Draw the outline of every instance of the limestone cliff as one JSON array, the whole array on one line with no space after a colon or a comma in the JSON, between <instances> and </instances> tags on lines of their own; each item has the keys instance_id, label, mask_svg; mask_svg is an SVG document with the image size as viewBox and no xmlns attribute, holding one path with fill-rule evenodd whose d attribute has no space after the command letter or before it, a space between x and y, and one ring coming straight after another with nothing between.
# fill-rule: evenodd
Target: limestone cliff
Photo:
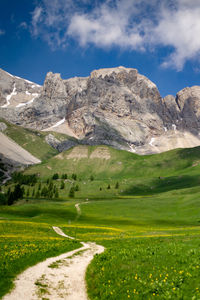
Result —
<instances>
[{"instance_id":1,"label":"limestone cliff","mask_svg":"<svg viewBox=\"0 0 200 300\"><path fill-rule=\"evenodd\" d=\"M51 130L61 132L79 139L79 143L88 144L104 144L142 154L155 153L179 147L191 147L200 145L199 133L200 125L200 86L186 88L179 92L176 97L168 96L162 99L156 85L135 69L120 67L116 68L95 70L88 77L82 78L77 77L65 80L61 79L60 75L49 72L46 76L43 87L38 86L25 80L16 78L2 70L0 72L0 115L12 122L26 127L43 130ZM32 101L25 97L37 93L37 97Z\"/></svg>"}]
</instances>

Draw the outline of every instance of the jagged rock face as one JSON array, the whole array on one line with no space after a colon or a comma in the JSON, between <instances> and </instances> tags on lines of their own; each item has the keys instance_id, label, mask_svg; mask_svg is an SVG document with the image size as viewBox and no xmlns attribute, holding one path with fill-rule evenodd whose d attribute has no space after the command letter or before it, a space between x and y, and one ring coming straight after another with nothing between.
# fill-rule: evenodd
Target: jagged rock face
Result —
<instances>
[{"instance_id":1,"label":"jagged rock face","mask_svg":"<svg viewBox=\"0 0 200 300\"><path fill-rule=\"evenodd\" d=\"M180 129L184 129L191 132L197 136L200 131L200 86L194 86L190 88L186 88L182 90L177 94L176 101L178 106L180 110L180 114L181 120L180 125Z\"/></svg>"},{"instance_id":2,"label":"jagged rock face","mask_svg":"<svg viewBox=\"0 0 200 300\"><path fill-rule=\"evenodd\" d=\"M163 151L167 142L167 150L182 144L186 145L183 139L187 136L194 143L187 146L197 145L199 140L198 135L200 124L200 87L186 88L179 92L176 97L170 95L162 99L155 84L144 76L139 74L137 69L118 68L94 70L89 77L81 78L76 77L66 80L62 80L59 74L48 73L42 88L26 81L12 76L1 70L0 75L0 104L4 101L0 110L0 115L12 122L30 128L47 130L62 127L62 133L66 128L66 133L78 138L82 144L104 144L144 154ZM14 105L17 96L24 101L25 97L37 90L38 95L35 100L31 102L26 100L27 105ZM69 149L69 141L59 146L64 150L65 146ZM188 136L184 132L189 132Z\"/></svg>"},{"instance_id":3,"label":"jagged rock face","mask_svg":"<svg viewBox=\"0 0 200 300\"><path fill-rule=\"evenodd\" d=\"M137 70L132 69L128 70L121 68L116 71L113 68L111 73L101 72L96 71L91 74L87 81L87 88L81 92L77 93L74 100L71 104L71 109L68 110L67 117L69 125L80 139L86 137L96 143L101 142L105 144L118 140L122 142L126 141L136 144L144 143L150 133L158 134L163 131L163 120L162 122L163 109L162 100L156 86L146 78L138 74Z\"/></svg>"}]
</instances>

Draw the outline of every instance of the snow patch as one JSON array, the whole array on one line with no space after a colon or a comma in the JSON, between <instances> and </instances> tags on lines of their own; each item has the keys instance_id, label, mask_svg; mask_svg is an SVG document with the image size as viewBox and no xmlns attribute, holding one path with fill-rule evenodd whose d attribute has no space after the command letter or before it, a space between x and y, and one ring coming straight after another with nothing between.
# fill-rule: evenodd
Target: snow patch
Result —
<instances>
[{"instance_id":1,"label":"snow patch","mask_svg":"<svg viewBox=\"0 0 200 300\"><path fill-rule=\"evenodd\" d=\"M133 146L132 144L127 143L130 149L129 152L135 153L136 151Z\"/></svg>"},{"instance_id":2,"label":"snow patch","mask_svg":"<svg viewBox=\"0 0 200 300\"><path fill-rule=\"evenodd\" d=\"M33 98L31 100L25 103L21 103L16 106L17 108L21 108L19 107L25 106L29 104L33 103L33 101L40 95L38 93L34 93L32 94ZM31 95L30 92L29 95Z\"/></svg>"},{"instance_id":3,"label":"snow patch","mask_svg":"<svg viewBox=\"0 0 200 300\"><path fill-rule=\"evenodd\" d=\"M27 91L26 92L27 95L31 95L31 93Z\"/></svg>"},{"instance_id":4,"label":"snow patch","mask_svg":"<svg viewBox=\"0 0 200 300\"><path fill-rule=\"evenodd\" d=\"M149 143L150 146L154 146L153 143L155 140L155 138L151 138L150 142Z\"/></svg>"},{"instance_id":5,"label":"snow patch","mask_svg":"<svg viewBox=\"0 0 200 300\"><path fill-rule=\"evenodd\" d=\"M167 132L167 128L165 127L164 126L164 131Z\"/></svg>"},{"instance_id":6,"label":"snow patch","mask_svg":"<svg viewBox=\"0 0 200 300\"><path fill-rule=\"evenodd\" d=\"M4 105L0 107L4 108L10 105L10 98L11 100L12 96L17 95L16 89L16 85L14 82L14 87L12 92L9 96L8 94L6 98L7 103Z\"/></svg>"},{"instance_id":7,"label":"snow patch","mask_svg":"<svg viewBox=\"0 0 200 300\"><path fill-rule=\"evenodd\" d=\"M55 124L51 127L54 128L64 123L65 122L65 118L59 121Z\"/></svg>"}]
</instances>

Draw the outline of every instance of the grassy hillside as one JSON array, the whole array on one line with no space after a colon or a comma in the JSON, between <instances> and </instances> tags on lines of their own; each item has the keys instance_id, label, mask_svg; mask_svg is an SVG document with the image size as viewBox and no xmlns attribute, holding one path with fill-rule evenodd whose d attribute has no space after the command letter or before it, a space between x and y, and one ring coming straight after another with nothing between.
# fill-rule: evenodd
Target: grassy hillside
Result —
<instances>
[{"instance_id":1,"label":"grassy hillside","mask_svg":"<svg viewBox=\"0 0 200 300\"><path fill-rule=\"evenodd\" d=\"M42 132L34 130L27 129L7 122L7 121L0 119L2 122L6 123L7 127L8 128L4 131L4 135L5 134L12 139L18 144L29 152L36 157L42 160L46 160L55 155L58 154L58 151L50 146L49 146L45 140L45 136L50 134L46 132ZM61 134L54 133L52 134L56 136L54 137L58 137L62 140L65 136Z\"/></svg>"},{"instance_id":2,"label":"grassy hillside","mask_svg":"<svg viewBox=\"0 0 200 300\"><path fill-rule=\"evenodd\" d=\"M119 150L106 146L79 146L68 150L50 159L46 162L38 166L32 167L28 172L40 171L42 176L47 176L52 174L55 172L61 173L67 171L76 173L78 169L80 175L83 176L87 173L94 173L99 179L112 176L112 178L145 178L163 176L172 176L181 173L186 174L190 173L196 175L200 167L200 147L188 149L178 149L159 154L145 156L141 156L125 151ZM103 148L104 152L101 157L92 157L95 151ZM81 157L80 154L87 155L87 157ZM105 158L106 154L108 154L110 158Z\"/></svg>"},{"instance_id":3,"label":"grassy hillside","mask_svg":"<svg viewBox=\"0 0 200 300\"><path fill-rule=\"evenodd\" d=\"M96 256L87 270L87 288L91 300L156 299L200 299L200 260L199 251L200 241L200 148L175 150L160 154L147 156L141 156L104 146L79 146L51 158L39 165L31 167L24 172L28 174L35 173L40 175L35 186L23 185L25 192L24 198L13 206L0 206L0 241L7 257L7 264L0 264L0 276L5 272L12 273L9 252L5 249L12 249L14 244L18 251L22 246L21 235L28 236L28 243L35 243L36 249L41 247L44 258L44 247L49 256L53 246L56 242L51 226L55 225L61 227L65 233L82 241L93 241L106 247L105 253ZM13 271L14 276L8 275L11 281L16 274L22 270L19 266L25 267L42 259L34 253L26 245L27 253L31 253L34 260L30 263L29 259L20 256L12 258L16 266ZM59 190L59 199L49 199L42 196L32 196L33 190L40 191L45 187L49 189L50 185ZM80 186L73 199L69 197L69 189L76 185ZM78 244L68 245L60 247L60 252L71 247L78 247ZM45 240L51 237L53 242L43 246L41 239ZM75 203L80 203L81 215L77 214ZM2 188L5 193L9 187L14 188L12 183ZM52 181L52 174L59 173L59 178ZM67 179L61 179L63 174L67 174ZM60 189L63 181L65 186ZM73 173L78 177L74 178Z\"/></svg>"},{"instance_id":4,"label":"grassy hillside","mask_svg":"<svg viewBox=\"0 0 200 300\"><path fill-rule=\"evenodd\" d=\"M142 156L127 152L118 150L105 146L78 146L53 157L39 165L33 166L26 170L26 174L36 173L40 174L41 178L49 178L55 173L62 174L67 173L70 180L72 173L77 173L80 190L77 197L109 197L118 195L151 195L178 189L198 187L200 183L200 148L198 147L191 149L179 149L156 155ZM66 182L67 194L72 181L66 181ZM116 191L115 186L118 181L119 187ZM95 177L95 181L90 181L91 176ZM110 183L111 189L106 189Z\"/></svg>"}]
</instances>

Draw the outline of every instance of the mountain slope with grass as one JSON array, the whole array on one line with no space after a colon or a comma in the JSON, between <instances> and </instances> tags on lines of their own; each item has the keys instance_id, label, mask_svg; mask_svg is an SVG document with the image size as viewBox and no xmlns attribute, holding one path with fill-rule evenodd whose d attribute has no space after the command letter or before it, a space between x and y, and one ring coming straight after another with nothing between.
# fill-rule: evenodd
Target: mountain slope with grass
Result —
<instances>
[{"instance_id":1,"label":"mountain slope with grass","mask_svg":"<svg viewBox=\"0 0 200 300\"><path fill-rule=\"evenodd\" d=\"M48 159L62 151L63 143L65 144L65 147L70 147L76 144L76 139L67 136L67 135L55 132L44 132L36 130L27 129L10 123L3 119L0 119L0 128L1 134L7 137L32 155L36 157L36 159L43 161ZM3 149L3 139L0 142L0 154ZM4 150L4 154L6 157L6 153ZM13 147L14 152L16 147ZM19 151L16 150L16 152L21 152ZM23 164L23 160L21 163ZM2 143L2 148L1 146ZM13 159L14 161L14 156Z\"/></svg>"},{"instance_id":2,"label":"mountain slope with grass","mask_svg":"<svg viewBox=\"0 0 200 300\"><path fill-rule=\"evenodd\" d=\"M87 270L86 277L88 294L91 300L140 299L177 299L199 299L200 269L199 244L200 214L200 148L180 149L154 155L142 156L105 146L87 146L80 145L56 155L38 165L31 166L24 171L24 175L36 174L36 181L33 185L24 181L30 178L25 176L16 176L2 188L2 193L7 194L8 190L13 190L19 178L24 192L23 198L10 206L6 205L0 205L0 241L3 251L0 267L0 274L8 274L10 279L1 293L2 296L11 286L13 278L26 267L31 265L48 256L70 249L78 247L78 244L71 244L56 238L50 227L58 226L68 235L85 242L94 242L105 247L105 253L96 256ZM53 296L47 293L53 285L40 280L45 286L40 288L49 299L53 300ZM57 273L62 272L62 261L57 263L55 267ZM58 192L56 197L51 195L50 191ZM25 256L20 249L25 248ZM73 187L74 195L69 193ZM67 295L67 286L64 291ZM37 249L41 250L39 255Z\"/></svg>"},{"instance_id":3,"label":"mountain slope with grass","mask_svg":"<svg viewBox=\"0 0 200 300\"><path fill-rule=\"evenodd\" d=\"M200 147L188 149L178 149L156 155L144 156L140 156L135 154L105 146L77 146L67 151L63 152L40 164L31 167L24 172L28 174L38 173L45 180L52 177L54 173L58 173L61 179L62 174L68 173L68 181L65 182L69 189L71 185L71 174L77 173L77 181L80 186L80 190L77 194L78 197L95 197L93 196L103 197L121 195L150 195L180 189L198 187L200 182ZM114 188L118 181L120 188ZM91 176L95 178L95 181L91 180ZM111 189L107 188L111 184Z\"/></svg>"}]
</instances>

